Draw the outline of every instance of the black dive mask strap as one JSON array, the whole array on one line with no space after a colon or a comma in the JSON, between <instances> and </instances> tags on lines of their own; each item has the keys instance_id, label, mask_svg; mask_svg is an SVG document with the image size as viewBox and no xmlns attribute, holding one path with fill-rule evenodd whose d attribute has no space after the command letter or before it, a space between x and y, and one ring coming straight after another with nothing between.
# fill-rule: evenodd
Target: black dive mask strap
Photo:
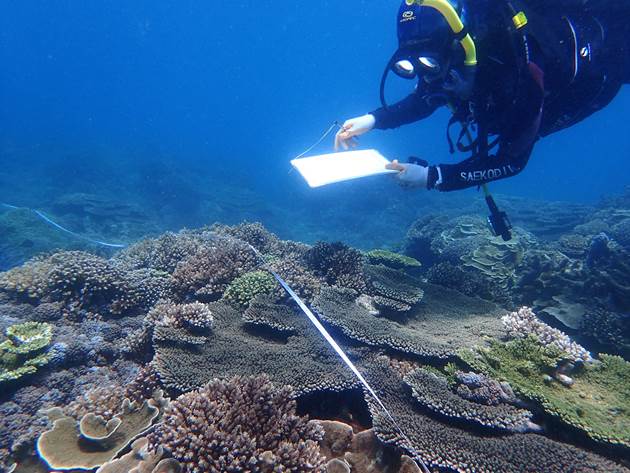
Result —
<instances>
[{"instance_id":1,"label":"black dive mask strap","mask_svg":"<svg viewBox=\"0 0 630 473\"><path fill-rule=\"evenodd\" d=\"M389 75L397 61L402 49L398 48L391 57L387 64L382 76L380 86L380 98L381 104L384 109L388 109L388 105L386 99L386 90L387 80Z\"/></svg>"}]
</instances>

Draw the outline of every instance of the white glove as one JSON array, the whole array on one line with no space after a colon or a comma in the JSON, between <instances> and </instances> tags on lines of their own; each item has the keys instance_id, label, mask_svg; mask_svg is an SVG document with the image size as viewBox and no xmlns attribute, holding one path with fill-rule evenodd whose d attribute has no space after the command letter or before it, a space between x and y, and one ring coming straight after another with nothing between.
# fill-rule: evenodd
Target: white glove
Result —
<instances>
[{"instance_id":1,"label":"white glove","mask_svg":"<svg viewBox=\"0 0 630 473\"><path fill-rule=\"evenodd\" d=\"M354 138L355 137L362 135L372 130L375 125L375 117L371 114L367 114L362 116L350 119L345 122L340 130L335 137L335 150L338 150L342 146L345 151L351 146L356 148L357 144Z\"/></svg>"},{"instance_id":2,"label":"white glove","mask_svg":"<svg viewBox=\"0 0 630 473\"><path fill-rule=\"evenodd\" d=\"M395 160L392 163L387 165L388 169L399 171L396 177L404 187L409 187L427 189L429 168L428 167L410 163L402 164Z\"/></svg>"}]
</instances>

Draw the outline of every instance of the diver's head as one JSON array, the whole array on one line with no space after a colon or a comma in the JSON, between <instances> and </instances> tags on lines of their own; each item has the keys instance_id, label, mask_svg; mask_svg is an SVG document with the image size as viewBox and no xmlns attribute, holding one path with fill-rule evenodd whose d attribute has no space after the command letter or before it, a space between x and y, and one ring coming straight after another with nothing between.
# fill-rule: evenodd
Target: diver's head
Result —
<instances>
[{"instance_id":1,"label":"diver's head","mask_svg":"<svg viewBox=\"0 0 630 473\"><path fill-rule=\"evenodd\" d=\"M431 84L432 88L464 98L471 93L476 65L476 49L471 37L466 30L466 10L461 0L403 0L397 16L397 28L399 47L392 57L384 74L381 86L381 98L384 103L384 91L387 74L391 71L406 79L418 79Z\"/></svg>"},{"instance_id":2,"label":"diver's head","mask_svg":"<svg viewBox=\"0 0 630 473\"><path fill-rule=\"evenodd\" d=\"M407 1L403 1L397 17L397 28L399 48L395 56L397 60L392 69L398 75L404 78L419 78L431 82L440 77L457 52L455 48L453 34L446 19L437 9L421 6L416 3L409 5Z\"/></svg>"}]
</instances>

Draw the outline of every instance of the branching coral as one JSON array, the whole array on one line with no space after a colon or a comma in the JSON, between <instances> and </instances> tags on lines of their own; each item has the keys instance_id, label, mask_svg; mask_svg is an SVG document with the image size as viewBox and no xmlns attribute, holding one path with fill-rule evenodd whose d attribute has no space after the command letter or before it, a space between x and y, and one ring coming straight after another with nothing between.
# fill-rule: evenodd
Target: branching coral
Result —
<instances>
[{"instance_id":1,"label":"branching coral","mask_svg":"<svg viewBox=\"0 0 630 473\"><path fill-rule=\"evenodd\" d=\"M219 235L224 235L238 239L248 243L265 255L275 255L280 253L281 242L278 237L271 233L259 222L253 223L244 223L233 227L216 224L211 227L211 231Z\"/></svg>"},{"instance_id":2,"label":"branching coral","mask_svg":"<svg viewBox=\"0 0 630 473\"><path fill-rule=\"evenodd\" d=\"M255 378L234 378L228 381L214 380L198 390L182 395L167 407L163 420L149 436L150 448L155 449L161 447L181 463L185 472L190 473L201 471L212 473L221 473L229 471L270 473L274 471L324 472L324 457L320 454L318 442L323 434L316 424L309 424L307 419L296 415L296 406L291 388L275 388L266 376Z\"/></svg>"},{"instance_id":3,"label":"branching coral","mask_svg":"<svg viewBox=\"0 0 630 473\"><path fill-rule=\"evenodd\" d=\"M295 292L307 301L311 301L319 292L321 285L321 281L309 270L300 264L298 260L282 258L270 262L268 267L283 278Z\"/></svg>"},{"instance_id":4,"label":"branching coral","mask_svg":"<svg viewBox=\"0 0 630 473\"><path fill-rule=\"evenodd\" d=\"M309 250L305 257L308 267L314 271L319 276L323 278L324 282L330 285L336 285L351 288L361 292L364 290L363 269L364 257L360 252L349 247L340 242L334 243L319 242Z\"/></svg>"},{"instance_id":5,"label":"branching coral","mask_svg":"<svg viewBox=\"0 0 630 473\"><path fill-rule=\"evenodd\" d=\"M168 232L155 239L149 239L141 241L121 251L114 259L116 263L130 269L151 269L161 271L168 273L172 273L179 262L195 254L203 244L202 240L189 232L184 231L176 234Z\"/></svg>"},{"instance_id":6,"label":"branching coral","mask_svg":"<svg viewBox=\"0 0 630 473\"><path fill-rule=\"evenodd\" d=\"M215 242L210 246L205 246L198 250L194 255L179 263L173 275L174 285L176 290L182 298L193 296L204 301L211 301L218 300L229 285L234 279L255 269L258 265L258 259L253 250L245 243L234 239Z\"/></svg>"},{"instance_id":7,"label":"branching coral","mask_svg":"<svg viewBox=\"0 0 630 473\"><path fill-rule=\"evenodd\" d=\"M147 319L156 326L161 327L181 328L190 330L194 332L204 332L212 328L214 318L212 312L207 304L197 303L177 304L165 301L161 301L147 314Z\"/></svg>"},{"instance_id":8,"label":"branching coral","mask_svg":"<svg viewBox=\"0 0 630 473\"><path fill-rule=\"evenodd\" d=\"M36 259L20 267L0 275L0 289L16 297L36 302L62 301L70 312L76 317L80 317L86 313L92 313L106 315L121 315L145 307L147 302L140 287L134 286L123 270L108 260L82 252L61 252L43 259Z\"/></svg>"},{"instance_id":9,"label":"branching coral","mask_svg":"<svg viewBox=\"0 0 630 473\"><path fill-rule=\"evenodd\" d=\"M538 402L547 413L584 432L590 437L600 442L630 447L630 433L627 428L630 420L626 407L630 401L630 387L627 382L630 371L630 363L624 361L620 358L603 355L601 362L585 364L582 369L571 374L570 383L566 383L567 376L558 372L558 363L565 358L564 352L554 346L544 346L534 337L517 339L507 343L493 342L491 348L460 352L462 359L476 370L484 373L498 380L507 381L518 394L533 401ZM561 382L555 381L554 376L558 378Z\"/></svg>"},{"instance_id":10,"label":"branching coral","mask_svg":"<svg viewBox=\"0 0 630 473\"><path fill-rule=\"evenodd\" d=\"M224 294L224 299L239 308L247 308L252 300L257 296L262 295L268 295L273 293L278 287L274 278L269 272L260 270L247 273L235 279L227 288Z\"/></svg>"},{"instance_id":11,"label":"branching coral","mask_svg":"<svg viewBox=\"0 0 630 473\"><path fill-rule=\"evenodd\" d=\"M6 329L7 340L0 344L0 385L8 382L17 380L27 375L35 373L39 368L48 364L51 359L51 354L48 350L52 339L53 330L51 324L35 322L28 322L11 326Z\"/></svg>"},{"instance_id":12,"label":"branching coral","mask_svg":"<svg viewBox=\"0 0 630 473\"><path fill-rule=\"evenodd\" d=\"M573 361L588 361L592 360L590 353L584 348L570 339L566 334L540 321L531 309L527 307L523 307L516 311L506 315L502 319L509 336L517 338L525 338L531 335L537 336L541 343L547 346L552 346L557 348L563 352L567 358Z\"/></svg>"}]
</instances>

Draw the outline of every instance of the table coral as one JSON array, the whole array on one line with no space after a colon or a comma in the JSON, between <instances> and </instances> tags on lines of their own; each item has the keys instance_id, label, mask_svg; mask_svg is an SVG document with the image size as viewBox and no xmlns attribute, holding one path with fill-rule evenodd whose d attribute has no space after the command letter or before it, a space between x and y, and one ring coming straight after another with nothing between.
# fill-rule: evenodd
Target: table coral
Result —
<instances>
[{"instance_id":1,"label":"table coral","mask_svg":"<svg viewBox=\"0 0 630 473\"><path fill-rule=\"evenodd\" d=\"M421 460L436 470L450 470L462 473L563 473L570 471L577 473L626 473L630 470L607 459L572 446L551 440L543 436L531 433L491 436L480 436L466 429L461 429L427 415L425 410L416 404L396 373L390 368L386 360L375 359L364 367L368 378L377 389L378 395L398 425L393 424L391 419L368 393L364 394L372 415L375 432L382 441L402 448L414 459Z\"/></svg>"},{"instance_id":2,"label":"table coral","mask_svg":"<svg viewBox=\"0 0 630 473\"><path fill-rule=\"evenodd\" d=\"M489 428L514 432L537 431L541 429L531 421L532 413L528 411L506 403L499 403L492 406L477 403L466 399L451 391L446 378L423 369L418 369L406 375L404 379L405 383L411 387L414 397L417 401L428 409L442 416Z\"/></svg>"},{"instance_id":3,"label":"table coral","mask_svg":"<svg viewBox=\"0 0 630 473\"><path fill-rule=\"evenodd\" d=\"M193 346L178 342L179 335L174 339L166 337L154 341L155 353L155 366L166 387L178 391L187 391L198 388L213 379L256 375L262 373L268 374L273 382L282 385L292 385L298 394L328 390L339 391L355 387L358 382L306 318L300 313L283 305L266 304L255 307L260 313L253 317L260 321L288 316L287 323L298 329L279 344L277 339L283 332L270 336L263 331L252 332L239 312L225 303L217 302L210 305L215 317L215 327L203 344Z\"/></svg>"},{"instance_id":4,"label":"table coral","mask_svg":"<svg viewBox=\"0 0 630 473\"><path fill-rule=\"evenodd\" d=\"M383 265L365 265L364 269L365 279L367 283L367 288L366 293L373 297L375 305L377 308L383 311L383 315L392 314L404 314L421 301L424 294L418 280L399 270L393 269Z\"/></svg>"},{"instance_id":5,"label":"table coral","mask_svg":"<svg viewBox=\"0 0 630 473\"><path fill-rule=\"evenodd\" d=\"M414 258L404 255L385 250L373 250L366 253L366 256L369 263L373 265L377 265L381 264L395 269L404 270L413 270L421 267L422 266L420 262Z\"/></svg>"},{"instance_id":6,"label":"table coral","mask_svg":"<svg viewBox=\"0 0 630 473\"><path fill-rule=\"evenodd\" d=\"M455 357L458 348L483 343L484 337L503 334L499 317L503 312L491 303L466 297L454 291L423 283L425 294L423 301L403 322L375 316L365 307L360 304L355 291L342 288L324 288L313 304L316 311L325 322L341 331L345 336L369 345L423 357L445 359Z\"/></svg>"}]
</instances>

